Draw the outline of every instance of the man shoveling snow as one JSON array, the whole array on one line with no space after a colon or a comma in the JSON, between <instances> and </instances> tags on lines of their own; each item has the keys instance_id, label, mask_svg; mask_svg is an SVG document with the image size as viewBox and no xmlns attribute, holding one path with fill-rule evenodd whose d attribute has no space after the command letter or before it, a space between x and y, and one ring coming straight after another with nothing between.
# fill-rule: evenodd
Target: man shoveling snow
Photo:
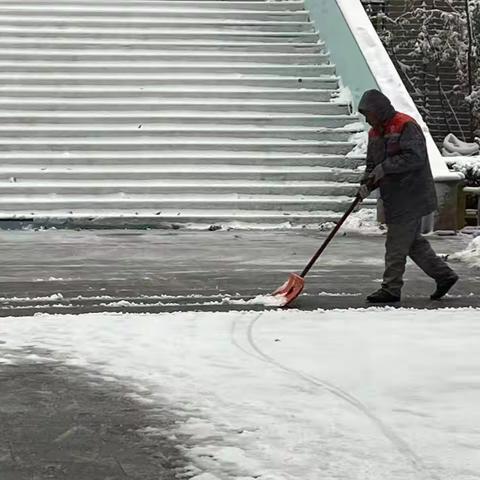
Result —
<instances>
[{"instance_id":1,"label":"man shoveling snow","mask_svg":"<svg viewBox=\"0 0 480 480\"><path fill-rule=\"evenodd\" d=\"M363 96L359 105L359 110L365 117L370 126L366 170L358 194L364 200L374 189L379 188L383 202L387 227L385 270L381 289L367 297L368 301L374 303L387 303L400 301L407 255L428 275L436 281L437 287L431 298L437 300L443 297L458 280L457 274L434 252L429 243L421 234L421 218L436 210L437 202L433 178L430 167L424 134L414 119L405 114L395 111L389 99L378 90L368 90Z\"/></svg>"}]
</instances>

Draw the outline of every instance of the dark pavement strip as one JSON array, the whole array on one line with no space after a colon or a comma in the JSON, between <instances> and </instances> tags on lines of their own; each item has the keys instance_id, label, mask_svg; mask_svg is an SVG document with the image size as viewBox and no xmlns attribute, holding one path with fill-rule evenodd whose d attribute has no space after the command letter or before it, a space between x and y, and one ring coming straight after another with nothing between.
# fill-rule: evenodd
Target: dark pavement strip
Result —
<instances>
[{"instance_id":1,"label":"dark pavement strip","mask_svg":"<svg viewBox=\"0 0 480 480\"><path fill-rule=\"evenodd\" d=\"M314 231L137 231L128 230L102 231L49 230L45 231L4 231L0 233L0 254L2 261L0 276L0 316L30 315L37 312L64 313L77 313L111 311L118 312L156 312L186 310L218 311L266 308L260 305L238 304L231 300L247 300L257 295L269 293L285 281L291 271L300 271L324 239L325 233ZM346 233L336 237L307 277L305 293L293 306L300 309L333 308L362 308L367 306L363 297L377 288L383 271L384 237ZM480 270L455 262L454 267L462 277L450 296L440 302L431 302L428 297L434 288L433 282L414 265L408 265L402 307L432 308L480 306ZM441 237L433 234L430 238L437 252L447 254L464 249L472 237L464 235Z\"/></svg>"},{"instance_id":2,"label":"dark pavement strip","mask_svg":"<svg viewBox=\"0 0 480 480\"><path fill-rule=\"evenodd\" d=\"M131 396L137 392L117 379L105 379L89 370L66 364L53 358L49 352L31 348L22 350L8 351L0 346L1 355L9 354L12 364L0 364L0 479L5 480L41 480L45 479L92 480L136 479L141 480L174 480L176 473L182 473L187 463L182 454L169 438L169 430L176 421L175 415L167 413L168 406L163 406L159 414L159 405L141 403ZM152 427L162 432L153 436L147 433ZM32 355L50 358L42 361L32 359Z\"/></svg>"}]
</instances>

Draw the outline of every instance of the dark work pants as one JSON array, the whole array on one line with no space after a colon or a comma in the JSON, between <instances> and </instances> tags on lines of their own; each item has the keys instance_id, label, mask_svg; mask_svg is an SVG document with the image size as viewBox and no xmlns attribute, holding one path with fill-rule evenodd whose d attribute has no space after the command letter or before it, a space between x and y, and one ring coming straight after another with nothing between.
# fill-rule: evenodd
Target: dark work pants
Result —
<instances>
[{"instance_id":1,"label":"dark work pants","mask_svg":"<svg viewBox=\"0 0 480 480\"><path fill-rule=\"evenodd\" d=\"M456 275L454 271L439 257L435 253L428 242L421 234L421 218L419 218L399 224L387 224L388 228L386 242L385 269L382 286L383 289L394 295L399 296L403 285L403 277L405 270L407 255L429 276L437 282Z\"/></svg>"}]
</instances>

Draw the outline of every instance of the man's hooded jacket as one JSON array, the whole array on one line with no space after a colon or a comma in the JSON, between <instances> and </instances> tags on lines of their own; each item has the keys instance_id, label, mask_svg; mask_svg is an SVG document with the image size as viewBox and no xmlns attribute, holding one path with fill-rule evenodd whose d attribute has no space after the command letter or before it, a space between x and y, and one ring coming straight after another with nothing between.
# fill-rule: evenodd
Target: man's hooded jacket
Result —
<instances>
[{"instance_id":1,"label":"man's hooded jacket","mask_svg":"<svg viewBox=\"0 0 480 480\"><path fill-rule=\"evenodd\" d=\"M375 166L381 163L385 174L379 185L385 211L386 223L402 223L422 217L436 210L437 204L434 182L429 162L425 137L420 127L413 118L405 114L395 111L389 99L378 90L368 90L363 96L359 104L359 113L374 112L380 119L383 126L370 129L366 165L366 172L362 182L366 182L366 179Z\"/></svg>"}]
</instances>

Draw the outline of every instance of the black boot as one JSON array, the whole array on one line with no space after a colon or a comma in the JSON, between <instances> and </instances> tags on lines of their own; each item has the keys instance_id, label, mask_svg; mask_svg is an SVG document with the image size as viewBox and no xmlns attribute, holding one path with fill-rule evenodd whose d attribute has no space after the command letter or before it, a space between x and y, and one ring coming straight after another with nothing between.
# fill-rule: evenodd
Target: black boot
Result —
<instances>
[{"instance_id":1,"label":"black boot","mask_svg":"<svg viewBox=\"0 0 480 480\"><path fill-rule=\"evenodd\" d=\"M456 275L450 278L437 282L437 286L435 292L429 297L433 300L438 300L442 298L453 286L458 280L460 278Z\"/></svg>"},{"instance_id":2,"label":"black boot","mask_svg":"<svg viewBox=\"0 0 480 480\"><path fill-rule=\"evenodd\" d=\"M399 302L400 300L400 296L397 296L392 294L385 290L381 289L380 289L367 297L367 301L371 303L392 303Z\"/></svg>"}]
</instances>

